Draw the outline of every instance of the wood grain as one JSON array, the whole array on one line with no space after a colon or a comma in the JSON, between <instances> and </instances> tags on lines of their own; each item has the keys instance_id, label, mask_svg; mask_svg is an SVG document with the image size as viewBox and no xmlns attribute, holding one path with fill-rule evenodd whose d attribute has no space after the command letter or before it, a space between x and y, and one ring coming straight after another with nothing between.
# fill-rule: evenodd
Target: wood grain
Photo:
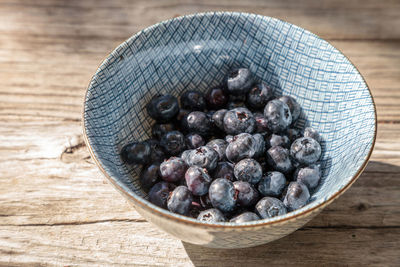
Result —
<instances>
[{"instance_id":1,"label":"wood grain","mask_svg":"<svg viewBox=\"0 0 400 267\"><path fill-rule=\"evenodd\" d=\"M160 21L181 15L209 11L238 11L254 13L276 17L309 29L325 38L332 39L391 39L400 37L398 9L400 8L400 3L395 0L375 1L371 0L333 1L325 0L316 2L311 0L299 1L294 0L286 1L273 0L265 1L260 0L243 2L239 0L221 0L217 2L211 0L201 1L181 1L177 0L161 1L126 1L122 0L114 1L41 1L37 3L32 1L28 3L21 1L4 1L0 10L0 17L8 18L10 13L14 12L12 18L14 23L10 26L4 25L2 32L16 29L23 34L35 35L45 42L46 38L53 37L64 39L73 34L78 44L87 41L108 38L126 38L126 32L131 33ZM31 25L46 27L51 26L45 33Z\"/></svg>"},{"instance_id":2,"label":"wood grain","mask_svg":"<svg viewBox=\"0 0 400 267\"><path fill-rule=\"evenodd\" d=\"M0 265L9 266L131 265L210 266L303 265L362 265L393 266L400 265L399 249L400 229L400 66L400 1L347 0L324 1L238 1L160 1L55 1L47 0L37 1L7 0L0 2L0 253ZM116 46L138 30L162 20L185 14L212 10L238 10L277 17L306 28L329 40L353 62L364 76L371 89L377 105L379 126L377 143L371 161L357 182L340 198L329 206L304 228L276 242L255 248L238 250L214 250L181 243L147 223L103 178L91 159L82 141L80 119L84 93L89 80L104 57Z\"/></svg>"},{"instance_id":3,"label":"wood grain","mask_svg":"<svg viewBox=\"0 0 400 267\"><path fill-rule=\"evenodd\" d=\"M286 237L275 242L254 248L230 250L204 248L171 239L168 235L146 223L118 222L113 221L88 224L49 226L39 226L9 227L0 233L1 242L0 247L1 254L0 263L7 265L10 261L27 265L35 265L43 263L60 266L71 265L120 265L197 266L265 266L265 264L282 266L286 265L305 266L325 264L325 265L382 266L398 263L398 250L400 233L400 229L328 229L304 228ZM11 240L8 236L15 236ZM17 230L18 236L14 234ZM117 230L120 234L116 235Z\"/></svg>"}]
</instances>

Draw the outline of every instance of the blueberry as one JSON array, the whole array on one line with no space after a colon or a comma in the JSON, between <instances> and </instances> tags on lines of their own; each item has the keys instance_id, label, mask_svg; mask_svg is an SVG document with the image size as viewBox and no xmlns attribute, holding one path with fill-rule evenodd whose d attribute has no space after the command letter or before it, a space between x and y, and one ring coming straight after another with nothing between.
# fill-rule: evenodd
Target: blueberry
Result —
<instances>
[{"instance_id":1,"label":"blueberry","mask_svg":"<svg viewBox=\"0 0 400 267\"><path fill-rule=\"evenodd\" d=\"M168 132L176 130L175 126L171 123L159 124L161 123L155 123L152 127L152 136L157 139L160 140L162 136L166 134Z\"/></svg>"},{"instance_id":2,"label":"blueberry","mask_svg":"<svg viewBox=\"0 0 400 267\"><path fill-rule=\"evenodd\" d=\"M139 178L139 179L141 186L145 192L148 192L152 186L158 182L159 182L160 178L160 169L159 171L160 166L157 164L152 164L142 168Z\"/></svg>"},{"instance_id":3,"label":"blueberry","mask_svg":"<svg viewBox=\"0 0 400 267\"><path fill-rule=\"evenodd\" d=\"M254 157L257 158L261 157L265 154L266 144L264 139L262 135L258 133L256 134L254 134L253 137L255 141L255 152Z\"/></svg>"},{"instance_id":4,"label":"blueberry","mask_svg":"<svg viewBox=\"0 0 400 267\"><path fill-rule=\"evenodd\" d=\"M247 106L252 108L253 109L261 109L265 107L265 106L268 102L273 96L273 90L263 82L259 82L252 86L250 90L247 94Z\"/></svg>"},{"instance_id":5,"label":"blueberry","mask_svg":"<svg viewBox=\"0 0 400 267\"><path fill-rule=\"evenodd\" d=\"M233 162L237 162L245 158L250 158L254 156L256 147L255 141L252 135L251 135L247 133L241 133L243 134L236 135L233 139L228 145L226 151L226 156L229 161Z\"/></svg>"},{"instance_id":6,"label":"blueberry","mask_svg":"<svg viewBox=\"0 0 400 267\"><path fill-rule=\"evenodd\" d=\"M211 183L209 190L209 197L213 207L218 209L223 212L230 212L235 209L236 201L235 190L234 186L232 182L226 179L222 178L218 178Z\"/></svg>"},{"instance_id":7,"label":"blueberry","mask_svg":"<svg viewBox=\"0 0 400 267\"><path fill-rule=\"evenodd\" d=\"M262 170L261 166L256 160L248 158L242 160L235 164L234 169L234 174L237 180L249 182L251 184L257 184L260 180L262 177Z\"/></svg>"},{"instance_id":8,"label":"blueberry","mask_svg":"<svg viewBox=\"0 0 400 267\"><path fill-rule=\"evenodd\" d=\"M152 203L162 208L166 209L167 207L167 200L169 196L170 192L174 190L176 186L172 184L165 182L158 182L151 188L148 194L149 200Z\"/></svg>"},{"instance_id":9,"label":"blueberry","mask_svg":"<svg viewBox=\"0 0 400 267\"><path fill-rule=\"evenodd\" d=\"M275 146L268 149L267 154L267 160L270 166L275 170L286 174L292 172L293 168L289 155L289 150L280 146Z\"/></svg>"},{"instance_id":10,"label":"blueberry","mask_svg":"<svg viewBox=\"0 0 400 267\"><path fill-rule=\"evenodd\" d=\"M187 165L189 165L189 156L192 150L187 150L183 151L180 157L184 160Z\"/></svg>"},{"instance_id":11,"label":"blueberry","mask_svg":"<svg viewBox=\"0 0 400 267\"><path fill-rule=\"evenodd\" d=\"M305 167L297 169L294 175L294 179L299 182L301 182L307 186L309 190L313 189L317 186L319 182L321 177L320 166L316 164L312 164L312 165Z\"/></svg>"},{"instance_id":12,"label":"blueberry","mask_svg":"<svg viewBox=\"0 0 400 267\"><path fill-rule=\"evenodd\" d=\"M219 129L224 131L224 125L223 120L225 115L227 111L226 109L220 109L215 112L212 117L212 121Z\"/></svg>"},{"instance_id":13,"label":"blueberry","mask_svg":"<svg viewBox=\"0 0 400 267\"><path fill-rule=\"evenodd\" d=\"M146 106L147 111L150 117L151 117L157 121L162 122L167 122L174 118L178 113L179 111L179 106L178 101L174 96L170 95L159 95L154 97L153 97L149 103Z\"/></svg>"},{"instance_id":14,"label":"blueberry","mask_svg":"<svg viewBox=\"0 0 400 267\"><path fill-rule=\"evenodd\" d=\"M206 146L212 148L218 153L219 157L218 161L219 160L220 161L225 159L225 154L228 143L225 140L221 139L214 139L207 143Z\"/></svg>"},{"instance_id":15,"label":"blueberry","mask_svg":"<svg viewBox=\"0 0 400 267\"><path fill-rule=\"evenodd\" d=\"M211 135L213 131L212 126L212 124L206 113L199 111L194 111L190 113L183 119L182 124L183 122L183 128L190 132L198 133L199 134L203 136L207 136Z\"/></svg>"},{"instance_id":16,"label":"blueberry","mask_svg":"<svg viewBox=\"0 0 400 267\"><path fill-rule=\"evenodd\" d=\"M297 139L301 137L301 135L300 131L294 128L291 128L287 130L287 135L290 141L292 142Z\"/></svg>"},{"instance_id":17,"label":"blueberry","mask_svg":"<svg viewBox=\"0 0 400 267\"><path fill-rule=\"evenodd\" d=\"M271 218L277 216L283 215L287 213L287 210L284 204L279 199L271 197L264 197L256 204L255 208L257 213L260 217L264 219Z\"/></svg>"},{"instance_id":18,"label":"blueberry","mask_svg":"<svg viewBox=\"0 0 400 267\"><path fill-rule=\"evenodd\" d=\"M164 161L166 157L166 156L161 146L159 141L154 139L149 139L145 141L145 142L149 144L151 148L150 162L155 163L160 163Z\"/></svg>"},{"instance_id":19,"label":"blueberry","mask_svg":"<svg viewBox=\"0 0 400 267\"><path fill-rule=\"evenodd\" d=\"M203 146L193 150L190 152L188 160L190 166L198 166L202 168L204 168L210 171L214 170L217 165L217 164L219 157L218 153L212 148L211 148L207 146Z\"/></svg>"},{"instance_id":20,"label":"blueberry","mask_svg":"<svg viewBox=\"0 0 400 267\"><path fill-rule=\"evenodd\" d=\"M281 173L279 172L273 171L271 172L267 172L263 178L261 180L258 185L258 189L260 193L264 196L268 196L277 197L282 194L284 188L286 184L286 180L285 176Z\"/></svg>"},{"instance_id":21,"label":"blueberry","mask_svg":"<svg viewBox=\"0 0 400 267\"><path fill-rule=\"evenodd\" d=\"M177 186L171 193L168 198L167 203L167 207L169 211L183 215L185 215L189 214L189 212L192 202L193 198L191 193L186 186Z\"/></svg>"},{"instance_id":22,"label":"blueberry","mask_svg":"<svg viewBox=\"0 0 400 267\"><path fill-rule=\"evenodd\" d=\"M208 174L206 170L201 168L197 166L192 166L186 171L185 178L188 188L192 193L192 194L196 196L200 196L204 195L208 193L209 186L211 182L211 178Z\"/></svg>"},{"instance_id":23,"label":"blueberry","mask_svg":"<svg viewBox=\"0 0 400 267\"><path fill-rule=\"evenodd\" d=\"M186 135L185 139L187 148L192 149L199 148L197 147L204 146L205 142L202 136L198 134L194 133L189 133L191 134Z\"/></svg>"},{"instance_id":24,"label":"blueberry","mask_svg":"<svg viewBox=\"0 0 400 267\"><path fill-rule=\"evenodd\" d=\"M295 122L298 118L300 114L301 110L301 108L300 106L294 98L290 96L283 96L278 99L283 102L289 107L292 117L292 122Z\"/></svg>"},{"instance_id":25,"label":"blueberry","mask_svg":"<svg viewBox=\"0 0 400 267\"><path fill-rule=\"evenodd\" d=\"M225 140L228 144L232 142L234 137L235 136L230 135L226 135L225 138Z\"/></svg>"},{"instance_id":26,"label":"blueberry","mask_svg":"<svg viewBox=\"0 0 400 267\"><path fill-rule=\"evenodd\" d=\"M206 94L206 102L209 109L220 109L225 107L229 99L227 92L220 88L211 88Z\"/></svg>"},{"instance_id":27,"label":"blueberry","mask_svg":"<svg viewBox=\"0 0 400 267\"><path fill-rule=\"evenodd\" d=\"M164 151L173 156L178 155L185 149L185 143L184 136L181 132L177 131L173 131L166 133L161 139L160 144L164 149Z\"/></svg>"},{"instance_id":28,"label":"blueberry","mask_svg":"<svg viewBox=\"0 0 400 267\"><path fill-rule=\"evenodd\" d=\"M233 135L241 133L252 133L255 129L255 120L251 112L246 108L236 108L231 110L227 111L224 117L224 128L226 133L229 134Z\"/></svg>"},{"instance_id":29,"label":"blueberry","mask_svg":"<svg viewBox=\"0 0 400 267\"><path fill-rule=\"evenodd\" d=\"M205 109L206 105L205 98L203 93L199 91L190 90L183 93L180 98L181 106L183 109L192 110L197 110L201 111Z\"/></svg>"},{"instance_id":30,"label":"blueberry","mask_svg":"<svg viewBox=\"0 0 400 267\"><path fill-rule=\"evenodd\" d=\"M252 212L245 212L238 215L236 216L230 220L230 222L239 223L249 222L251 221L260 220L260 217L256 214Z\"/></svg>"},{"instance_id":31,"label":"blueberry","mask_svg":"<svg viewBox=\"0 0 400 267\"><path fill-rule=\"evenodd\" d=\"M213 172L213 178L223 178L233 181L235 180L234 173L234 169L233 164L232 164L228 162L218 162L217 166Z\"/></svg>"},{"instance_id":32,"label":"blueberry","mask_svg":"<svg viewBox=\"0 0 400 267\"><path fill-rule=\"evenodd\" d=\"M285 148L289 148L290 146L290 142L289 138L285 135L283 135L271 134L270 136L266 137L265 141L268 148L275 146L280 146Z\"/></svg>"},{"instance_id":33,"label":"blueberry","mask_svg":"<svg viewBox=\"0 0 400 267\"><path fill-rule=\"evenodd\" d=\"M244 95L250 90L252 85L253 85L254 80L252 75L249 69L245 68L240 68L234 70L230 72L227 78L227 87L230 94L235 95Z\"/></svg>"},{"instance_id":34,"label":"blueberry","mask_svg":"<svg viewBox=\"0 0 400 267\"><path fill-rule=\"evenodd\" d=\"M264 117L265 117L267 121L268 127L273 133L278 133L284 131L292 122L292 116L288 106L284 103L278 99L274 99L276 100L269 101L264 110Z\"/></svg>"},{"instance_id":35,"label":"blueberry","mask_svg":"<svg viewBox=\"0 0 400 267\"><path fill-rule=\"evenodd\" d=\"M318 142L322 141L321 140L321 138L318 132L314 128L308 127L306 129L305 127L304 133L304 137L308 137L312 138Z\"/></svg>"},{"instance_id":36,"label":"blueberry","mask_svg":"<svg viewBox=\"0 0 400 267\"><path fill-rule=\"evenodd\" d=\"M182 179L184 178L187 169L187 165L184 160L178 157L172 157L166 161L162 162L160 166L160 170L161 178L166 181L169 182L177 182Z\"/></svg>"},{"instance_id":37,"label":"blueberry","mask_svg":"<svg viewBox=\"0 0 400 267\"><path fill-rule=\"evenodd\" d=\"M129 164L142 164L144 165L150 163L151 157L151 147L149 143L145 142L134 142L126 145L122 148L121 153L121 157L123 161Z\"/></svg>"},{"instance_id":38,"label":"blueberry","mask_svg":"<svg viewBox=\"0 0 400 267\"><path fill-rule=\"evenodd\" d=\"M291 182L288 187L286 194L284 198L284 203L290 212L291 211L292 211L300 208L306 205L310 197L309 191L307 187L307 186L302 183L296 182Z\"/></svg>"},{"instance_id":39,"label":"blueberry","mask_svg":"<svg viewBox=\"0 0 400 267\"><path fill-rule=\"evenodd\" d=\"M236 191L236 195L237 199L236 200L238 205L242 207L250 207L254 205L257 202L259 198L259 194L257 190L249 183L244 181L235 181L233 184Z\"/></svg>"},{"instance_id":40,"label":"blueberry","mask_svg":"<svg viewBox=\"0 0 400 267\"><path fill-rule=\"evenodd\" d=\"M212 208L214 209L209 209L201 212L197 218L198 220L213 223L218 222L222 222L226 221L225 217L222 212L217 209Z\"/></svg>"},{"instance_id":41,"label":"blueberry","mask_svg":"<svg viewBox=\"0 0 400 267\"><path fill-rule=\"evenodd\" d=\"M262 113L257 112L253 114L256 124L256 132L259 133L265 133L269 131L268 126L268 124L267 120Z\"/></svg>"},{"instance_id":42,"label":"blueberry","mask_svg":"<svg viewBox=\"0 0 400 267\"><path fill-rule=\"evenodd\" d=\"M298 163L308 165L314 163L320 158L321 154L321 147L319 143L314 139L309 137L303 137L295 140L292 144L290 149L290 153L291 155Z\"/></svg>"}]
</instances>

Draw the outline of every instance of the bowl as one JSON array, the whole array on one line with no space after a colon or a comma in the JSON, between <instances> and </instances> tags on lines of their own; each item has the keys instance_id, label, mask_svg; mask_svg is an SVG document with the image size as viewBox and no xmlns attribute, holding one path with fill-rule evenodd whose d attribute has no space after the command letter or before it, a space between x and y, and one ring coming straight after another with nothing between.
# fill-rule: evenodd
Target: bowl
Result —
<instances>
[{"instance_id":1,"label":"bowl","mask_svg":"<svg viewBox=\"0 0 400 267\"><path fill-rule=\"evenodd\" d=\"M137 33L117 47L104 61L94 75L87 90L84 104L83 123L85 141L94 161L108 180L121 192L144 218L170 234L186 242L215 248L237 248L255 246L280 238L300 228L351 186L365 167L373 149L376 136L376 114L373 99L364 79L348 59L330 44L312 33L292 24L273 18L252 14L224 12L216 12L183 16L159 23ZM316 128L325 140L321 144L324 152L321 161L323 175L320 184L312 196L309 204L300 209L278 217L245 223L208 223L172 213L150 203L145 192L141 190L138 178L140 166L128 166L122 162L119 153L122 147L131 141L149 139L152 120L145 111L145 105L154 95L168 93L178 97L184 90L193 89L204 91L219 84L230 69L240 66L247 67L260 79L266 82L278 93L294 96L303 108L298 123L299 127L310 126Z\"/></svg>"}]
</instances>

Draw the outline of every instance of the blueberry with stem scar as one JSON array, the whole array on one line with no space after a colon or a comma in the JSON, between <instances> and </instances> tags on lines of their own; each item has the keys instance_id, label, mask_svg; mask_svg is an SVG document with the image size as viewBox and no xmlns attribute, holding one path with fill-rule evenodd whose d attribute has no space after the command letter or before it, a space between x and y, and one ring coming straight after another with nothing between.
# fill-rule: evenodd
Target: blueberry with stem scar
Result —
<instances>
[{"instance_id":1,"label":"blueberry with stem scar","mask_svg":"<svg viewBox=\"0 0 400 267\"><path fill-rule=\"evenodd\" d=\"M178 155L182 152L183 152L186 146L185 143L184 136L181 132L177 131L173 131L166 133L161 139L160 144L163 148L165 152L166 152L170 155L174 156Z\"/></svg>"},{"instance_id":2,"label":"blueberry with stem scar","mask_svg":"<svg viewBox=\"0 0 400 267\"><path fill-rule=\"evenodd\" d=\"M233 184L236 191L237 199L237 204L242 207L250 207L254 205L258 200L259 198L259 194L258 192L250 183L242 181L237 181L233 183Z\"/></svg>"},{"instance_id":3,"label":"blueberry with stem scar","mask_svg":"<svg viewBox=\"0 0 400 267\"><path fill-rule=\"evenodd\" d=\"M230 94L235 95L244 95L250 90L252 85L253 85L254 80L252 75L249 69L245 68L240 68L234 70L230 72L227 78L227 87Z\"/></svg>"},{"instance_id":4,"label":"blueberry with stem scar","mask_svg":"<svg viewBox=\"0 0 400 267\"><path fill-rule=\"evenodd\" d=\"M271 218L278 216L283 215L287 213L287 210L284 204L279 199L271 197L263 197L256 205L256 211L259 216L264 219Z\"/></svg>"},{"instance_id":5,"label":"blueberry with stem scar","mask_svg":"<svg viewBox=\"0 0 400 267\"><path fill-rule=\"evenodd\" d=\"M292 144L290 150L290 154L298 163L308 165L314 163L320 158L321 154L321 147L319 143L314 139L309 137L303 137L295 140Z\"/></svg>"},{"instance_id":6,"label":"blueberry with stem scar","mask_svg":"<svg viewBox=\"0 0 400 267\"><path fill-rule=\"evenodd\" d=\"M209 186L212 180L210 176L208 174L206 170L197 166L192 166L186 171L185 178L188 189L192 192L193 195L198 196L202 196L208 193Z\"/></svg>"},{"instance_id":7,"label":"blueberry with stem scar","mask_svg":"<svg viewBox=\"0 0 400 267\"><path fill-rule=\"evenodd\" d=\"M278 99L274 99L276 100L269 101L267 105L265 106L264 111L264 117L265 117L267 121L268 127L273 133L278 133L282 132L288 128L288 127L292 122L292 116L288 106L284 103Z\"/></svg>"},{"instance_id":8,"label":"blueberry with stem scar","mask_svg":"<svg viewBox=\"0 0 400 267\"><path fill-rule=\"evenodd\" d=\"M224 128L226 133L228 134L235 135L241 133L253 133L255 129L255 120L252 113L246 108L236 108L231 110L227 111L224 117Z\"/></svg>"},{"instance_id":9,"label":"blueberry with stem scar","mask_svg":"<svg viewBox=\"0 0 400 267\"><path fill-rule=\"evenodd\" d=\"M153 97L149 103L146 106L147 111L150 117L154 119L159 122L167 122L171 120L178 114L179 110L179 106L178 101L174 96L170 95L160 95Z\"/></svg>"},{"instance_id":10,"label":"blueberry with stem scar","mask_svg":"<svg viewBox=\"0 0 400 267\"><path fill-rule=\"evenodd\" d=\"M226 221L226 219L222 212L217 209L213 208L211 209L210 209L200 212L199 216L196 218L201 221L213 223L218 222L222 222Z\"/></svg>"}]
</instances>

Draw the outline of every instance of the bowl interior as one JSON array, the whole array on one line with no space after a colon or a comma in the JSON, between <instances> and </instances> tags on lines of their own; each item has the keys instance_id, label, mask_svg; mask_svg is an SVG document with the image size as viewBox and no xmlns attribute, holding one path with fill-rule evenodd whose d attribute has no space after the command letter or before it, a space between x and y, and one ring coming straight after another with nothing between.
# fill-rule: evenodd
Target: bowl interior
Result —
<instances>
[{"instance_id":1,"label":"bowl interior","mask_svg":"<svg viewBox=\"0 0 400 267\"><path fill-rule=\"evenodd\" d=\"M127 166L120 159L119 152L124 145L135 140L149 139L152 122L145 110L145 105L154 95L168 93L178 97L184 90L193 89L204 91L221 83L225 74L232 68L241 66L249 68L259 79L266 82L275 89L276 93L294 96L302 107L302 114L296 126L300 128L308 125L317 129L323 137L323 156L321 160L323 175L322 181L312 197L313 202L302 209L306 209L324 201L348 184L367 158L373 143L375 132L375 112L371 95L361 75L346 57L328 43L310 32L280 20L256 15L239 13L206 13L177 18L153 26L135 35L119 46L102 64L91 81L86 97L84 115L84 125L89 143L95 156L109 176L135 199L142 202L147 196L140 188L138 177L141 168ZM165 212L151 204L146 202L149 207Z\"/></svg>"}]
</instances>

